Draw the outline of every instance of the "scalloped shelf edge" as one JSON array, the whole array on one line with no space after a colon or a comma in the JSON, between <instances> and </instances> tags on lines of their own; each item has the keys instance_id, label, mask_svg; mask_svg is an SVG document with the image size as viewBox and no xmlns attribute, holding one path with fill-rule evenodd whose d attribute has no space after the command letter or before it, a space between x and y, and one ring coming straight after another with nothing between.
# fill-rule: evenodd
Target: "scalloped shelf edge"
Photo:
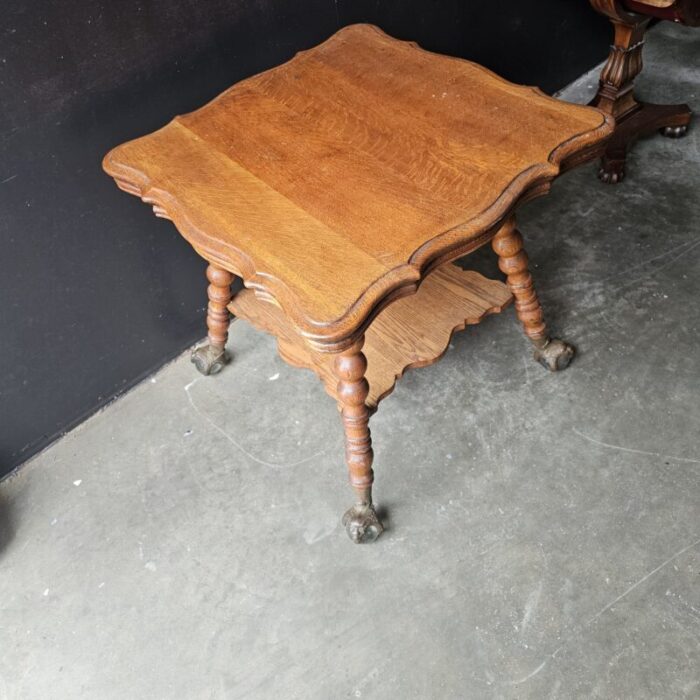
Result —
<instances>
[{"instance_id":1,"label":"scalloped shelf edge","mask_svg":"<svg viewBox=\"0 0 700 700\"><path fill-rule=\"evenodd\" d=\"M408 368L432 365L445 354L454 333L479 322L488 315L500 312L512 302L512 295L504 283L449 263L438 268L426 278L415 294L399 299L384 309L366 330L363 350L368 362L366 377L370 387L367 403L370 410L375 410L380 401L392 392L398 380ZM328 394L337 400L336 391L337 380L332 369L333 354L319 352L311 348L277 305L256 296L253 290L244 289L235 296L228 307L233 314L248 321L255 327L276 337L280 356L291 365L312 370L321 378Z\"/></svg>"}]
</instances>

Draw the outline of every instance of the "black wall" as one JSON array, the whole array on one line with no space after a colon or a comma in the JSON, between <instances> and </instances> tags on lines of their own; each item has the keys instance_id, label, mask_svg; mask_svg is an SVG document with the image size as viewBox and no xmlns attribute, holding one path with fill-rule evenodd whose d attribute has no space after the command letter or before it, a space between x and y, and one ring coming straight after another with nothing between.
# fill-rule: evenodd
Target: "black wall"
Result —
<instances>
[{"instance_id":1,"label":"black wall","mask_svg":"<svg viewBox=\"0 0 700 700\"><path fill-rule=\"evenodd\" d=\"M513 80L556 90L605 57L610 31L584 0L493 0L489 3L448 0L65 0L4 0L0 20L0 475L7 472L204 335L205 266L169 223L158 220L136 199L119 192L99 166L103 154L112 146L161 126L174 115L196 108L232 83L290 58L296 51L317 44L346 23L373 22L397 37L414 39L429 49L477 60Z\"/></svg>"}]
</instances>

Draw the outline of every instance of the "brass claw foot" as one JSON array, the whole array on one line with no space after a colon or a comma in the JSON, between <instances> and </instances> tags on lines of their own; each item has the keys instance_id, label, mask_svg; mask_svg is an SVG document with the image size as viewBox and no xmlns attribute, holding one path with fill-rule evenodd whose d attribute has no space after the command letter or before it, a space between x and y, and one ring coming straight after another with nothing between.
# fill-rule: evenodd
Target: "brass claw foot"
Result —
<instances>
[{"instance_id":1,"label":"brass claw foot","mask_svg":"<svg viewBox=\"0 0 700 700\"><path fill-rule=\"evenodd\" d=\"M350 539L357 544L363 544L370 543L376 540L383 531L384 527L378 517L372 504L366 504L360 503L351 507L343 516L342 522Z\"/></svg>"},{"instance_id":2,"label":"brass claw foot","mask_svg":"<svg viewBox=\"0 0 700 700\"><path fill-rule=\"evenodd\" d=\"M573 359L575 352L575 348L566 342L559 339L550 339L540 348L536 348L534 358L547 369L551 371L560 371L566 369Z\"/></svg>"},{"instance_id":3,"label":"brass claw foot","mask_svg":"<svg viewBox=\"0 0 700 700\"><path fill-rule=\"evenodd\" d=\"M660 129L660 133L664 136L670 138L680 138L686 135L688 129L687 125L682 125L678 126L667 126Z\"/></svg>"},{"instance_id":4,"label":"brass claw foot","mask_svg":"<svg viewBox=\"0 0 700 700\"><path fill-rule=\"evenodd\" d=\"M191 359L200 373L206 376L215 374L219 372L230 359L224 349L224 348L211 345L206 345L195 349L191 355Z\"/></svg>"}]
</instances>

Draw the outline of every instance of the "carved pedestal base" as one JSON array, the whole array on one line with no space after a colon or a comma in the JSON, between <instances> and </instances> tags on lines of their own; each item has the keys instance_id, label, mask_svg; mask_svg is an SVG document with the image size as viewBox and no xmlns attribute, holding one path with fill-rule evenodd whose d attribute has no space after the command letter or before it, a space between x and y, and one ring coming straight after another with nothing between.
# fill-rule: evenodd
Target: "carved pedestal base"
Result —
<instances>
[{"instance_id":1,"label":"carved pedestal base","mask_svg":"<svg viewBox=\"0 0 700 700\"><path fill-rule=\"evenodd\" d=\"M226 364L231 360L223 347L219 347L212 345L206 345L195 349L191 356L191 360L195 365L198 371L205 376L216 374L221 371Z\"/></svg>"},{"instance_id":2,"label":"carved pedestal base","mask_svg":"<svg viewBox=\"0 0 700 700\"><path fill-rule=\"evenodd\" d=\"M575 354L575 348L571 345L560 339L553 338L548 340L542 347L536 347L534 354L534 359L547 369L551 371L560 371L566 369L572 361Z\"/></svg>"},{"instance_id":3,"label":"carved pedestal base","mask_svg":"<svg viewBox=\"0 0 700 700\"><path fill-rule=\"evenodd\" d=\"M342 522L350 539L357 544L361 544L370 543L376 540L383 532L384 528L376 513L374 506L371 504L357 504L351 507L343 516Z\"/></svg>"},{"instance_id":4,"label":"carved pedestal base","mask_svg":"<svg viewBox=\"0 0 700 700\"><path fill-rule=\"evenodd\" d=\"M640 107L631 113L618 119L615 132L607 147L601 162L599 177L605 184L616 184L624 180L627 151L638 138L658 132L669 138L679 138L685 135L691 120L691 109L686 105L659 105L644 103L640 103Z\"/></svg>"},{"instance_id":5,"label":"carved pedestal base","mask_svg":"<svg viewBox=\"0 0 700 700\"><path fill-rule=\"evenodd\" d=\"M627 152L637 138L659 131L666 136L676 138L684 135L691 118L691 111L687 105L658 105L640 102L635 98L634 81L643 68L642 56L645 33L651 18L645 15L656 3L642 3L645 13L629 12L619 0L590 0L594 8L611 19L615 33L614 42L610 49L610 54L601 74L598 93L591 103L616 119L616 128L603 156L598 177L606 184L618 184L625 178L625 164Z\"/></svg>"}]
</instances>

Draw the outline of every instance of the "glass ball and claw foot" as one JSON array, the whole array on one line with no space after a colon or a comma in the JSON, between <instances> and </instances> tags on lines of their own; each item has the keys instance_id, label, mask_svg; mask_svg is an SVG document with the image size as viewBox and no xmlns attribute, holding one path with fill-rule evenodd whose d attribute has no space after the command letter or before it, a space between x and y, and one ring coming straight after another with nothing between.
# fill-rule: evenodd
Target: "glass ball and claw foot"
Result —
<instances>
[{"instance_id":1,"label":"glass ball and claw foot","mask_svg":"<svg viewBox=\"0 0 700 700\"><path fill-rule=\"evenodd\" d=\"M380 520L372 503L359 503L354 505L344 513L341 523L345 526L347 535L353 543L360 544L367 544L373 542L381 535L384 530L383 524Z\"/></svg>"}]
</instances>

